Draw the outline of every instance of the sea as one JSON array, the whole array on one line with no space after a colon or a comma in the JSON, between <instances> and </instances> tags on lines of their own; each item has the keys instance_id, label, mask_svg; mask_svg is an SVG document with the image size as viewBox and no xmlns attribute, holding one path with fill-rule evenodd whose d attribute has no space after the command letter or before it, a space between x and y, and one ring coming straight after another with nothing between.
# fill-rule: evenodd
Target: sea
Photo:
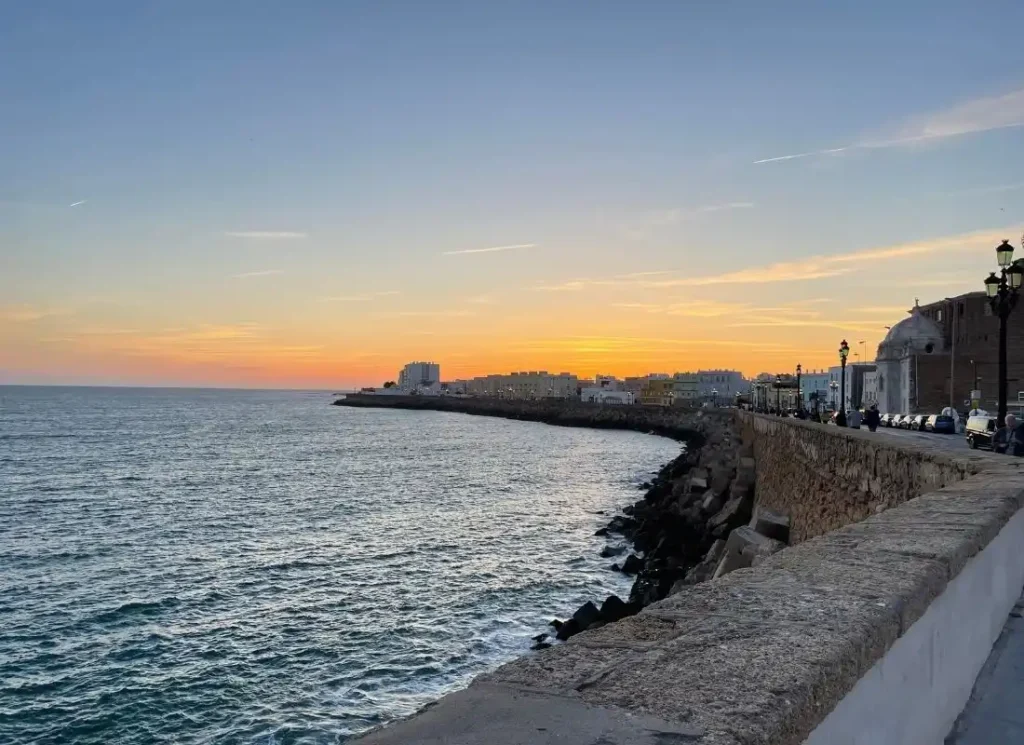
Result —
<instances>
[{"instance_id":1,"label":"sea","mask_svg":"<svg viewBox=\"0 0 1024 745\"><path fill-rule=\"evenodd\" d=\"M576 429L458 414L334 407L330 392L99 388L0 387L0 744L297 743L343 743L354 734L404 715L528 650L551 618L568 615L583 602L629 592L630 579L611 570L599 552L609 539L593 535L612 512L639 497L637 486L681 450L674 441L639 433Z\"/></svg>"}]
</instances>

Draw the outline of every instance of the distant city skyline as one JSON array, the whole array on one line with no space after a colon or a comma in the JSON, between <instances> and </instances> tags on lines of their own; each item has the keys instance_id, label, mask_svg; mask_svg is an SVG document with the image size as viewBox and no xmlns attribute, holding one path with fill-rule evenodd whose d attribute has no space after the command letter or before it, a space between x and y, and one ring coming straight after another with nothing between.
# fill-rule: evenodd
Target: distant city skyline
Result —
<instances>
[{"instance_id":1,"label":"distant city skyline","mask_svg":"<svg viewBox=\"0 0 1024 745\"><path fill-rule=\"evenodd\" d=\"M841 338L870 359L886 331L912 307L981 288L1001 239L1011 239L1021 255L1024 136L1024 52L1011 33L1024 22L1024 6L1015 2L795 3L455 3L144 4L122 0L72 3L43 0L0 7L0 95L8 105L0 129L0 383L121 384L339 389L381 384L411 359L436 359L448 380L511 370L569 371L584 377L723 367L745 373L831 367Z\"/></svg>"}]
</instances>

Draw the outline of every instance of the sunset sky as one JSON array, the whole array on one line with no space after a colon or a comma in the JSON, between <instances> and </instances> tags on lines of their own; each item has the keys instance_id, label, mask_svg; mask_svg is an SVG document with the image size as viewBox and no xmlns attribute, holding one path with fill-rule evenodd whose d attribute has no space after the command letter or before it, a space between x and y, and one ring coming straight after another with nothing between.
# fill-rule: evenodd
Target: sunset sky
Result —
<instances>
[{"instance_id":1,"label":"sunset sky","mask_svg":"<svg viewBox=\"0 0 1024 745\"><path fill-rule=\"evenodd\" d=\"M0 6L0 382L342 388L390 380L407 360L437 360L445 379L522 369L627 375L715 367L774 372L833 365L841 338L870 350L911 305L982 288L1001 238L1019 244L1024 221L1024 2L1003 2L311 2L31 1Z\"/></svg>"}]
</instances>

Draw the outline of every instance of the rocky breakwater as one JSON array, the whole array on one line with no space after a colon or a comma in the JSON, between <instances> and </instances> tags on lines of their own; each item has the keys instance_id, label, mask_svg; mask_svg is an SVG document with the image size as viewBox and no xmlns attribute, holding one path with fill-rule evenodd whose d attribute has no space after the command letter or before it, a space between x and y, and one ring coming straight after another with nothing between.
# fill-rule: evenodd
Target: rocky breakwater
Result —
<instances>
[{"instance_id":1,"label":"rocky breakwater","mask_svg":"<svg viewBox=\"0 0 1024 745\"><path fill-rule=\"evenodd\" d=\"M558 399L531 401L511 400L483 397L395 395L350 394L333 401L334 405L355 408L383 408L422 411L439 411L531 421L560 426L631 430L664 436L690 444L695 442L700 436L695 425L696 412L688 409L638 406L609 406Z\"/></svg>"},{"instance_id":2,"label":"rocky breakwater","mask_svg":"<svg viewBox=\"0 0 1024 745\"><path fill-rule=\"evenodd\" d=\"M616 555L622 547L615 544L617 535L632 543L633 552L610 567L614 570L637 575L626 603L612 595L599 606L588 602L567 620L553 622L560 640L636 613L645 606L704 581L718 577L739 568L753 566L788 545L790 521L786 514L755 508L756 465L753 456L753 442L743 442L734 412L727 410L697 412L691 424L700 436L693 438L686 452L664 466L646 487L646 494L597 532L610 538L610 545L601 555Z\"/></svg>"}]
</instances>

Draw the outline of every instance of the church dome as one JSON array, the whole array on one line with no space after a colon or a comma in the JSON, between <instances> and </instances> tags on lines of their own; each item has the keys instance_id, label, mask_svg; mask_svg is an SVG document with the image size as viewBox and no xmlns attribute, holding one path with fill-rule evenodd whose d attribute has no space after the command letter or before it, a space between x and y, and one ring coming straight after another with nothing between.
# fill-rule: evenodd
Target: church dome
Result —
<instances>
[{"instance_id":1,"label":"church dome","mask_svg":"<svg viewBox=\"0 0 1024 745\"><path fill-rule=\"evenodd\" d=\"M944 335L940 326L921 312L918 305L911 310L909 317L892 326L883 341L879 345L877 359L898 359L909 354L930 354L941 352L944 347Z\"/></svg>"}]
</instances>

